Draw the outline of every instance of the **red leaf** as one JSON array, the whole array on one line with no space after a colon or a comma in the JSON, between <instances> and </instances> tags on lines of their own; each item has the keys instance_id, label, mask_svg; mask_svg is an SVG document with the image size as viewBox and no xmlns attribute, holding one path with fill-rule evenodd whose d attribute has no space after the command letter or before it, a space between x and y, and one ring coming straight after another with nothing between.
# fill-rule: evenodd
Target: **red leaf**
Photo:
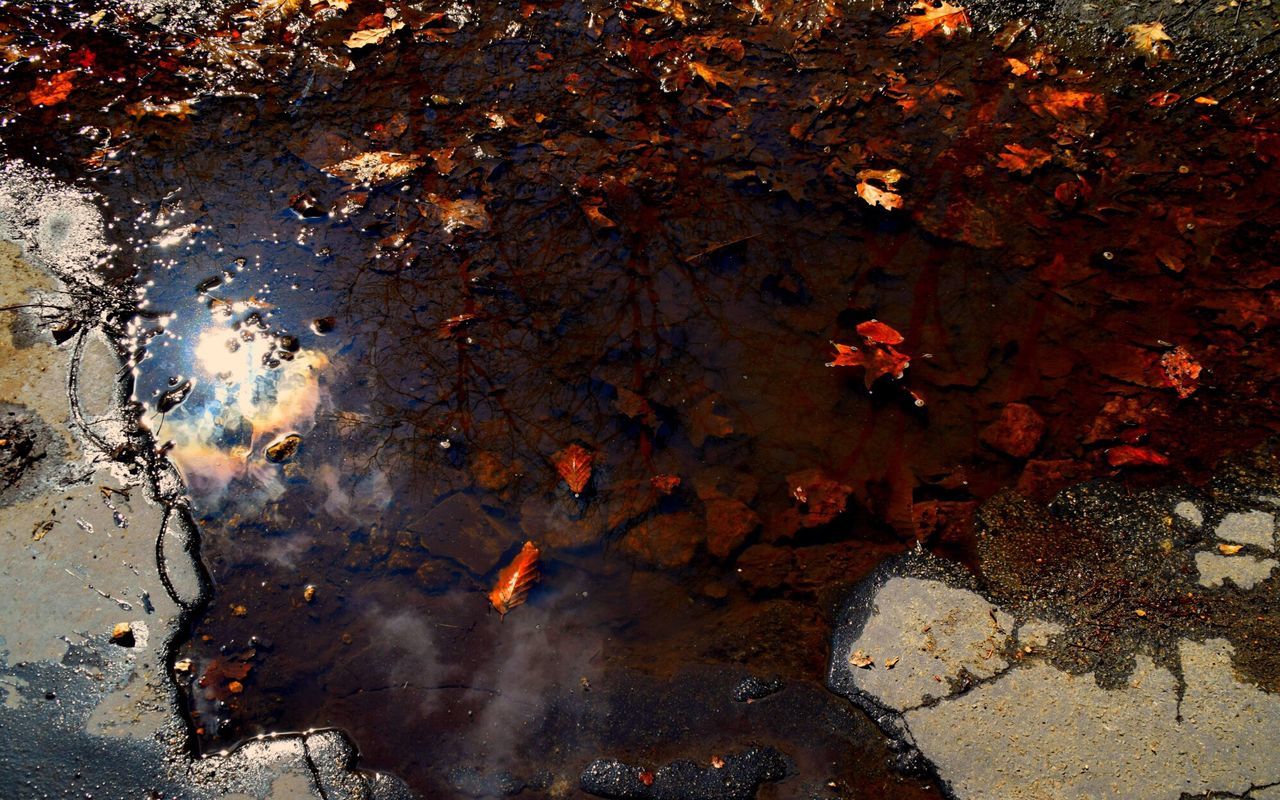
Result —
<instances>
[{"instance_id":1,"label":"red leaf","mask_svg":"<svg viewBox=\"0 0 1280 800\"><path fill-rule=\"evenodd\" d=\"M1110 449L1107 453L1108 464L1113 467L1134 466L1145 466L1149 465L1164 466L1169 464L1168 457L1150 448L1128 445L1120 445Z\"/></svg>"},{"instance_id":2,"label":"red leaf","mask_svg":"<svg viewBox=\"0 0 1280 800\"><path fill-rule=\"evenodd\" d=\"M526 541L521 550L507 567L500 571L495 586L489 594L489 599L493 607L503 616L517 606L525 602L530 589L539 576L538 563L541 552L532 541Z\"/></svg>"},{"instance_id":3,"label":"red leaf","mask_svg":"<svg viewBox=\"0 0 1280 800\"><path fill-rule=\"evenodd\" d=\"M553 459L557 471L575 494L581 493L590 479L593 459L593 454L575 443L556 454Z\"/></svg>"},{"instance_id":4,"label":"red leaf","mask_svg":"<svg viewBox=\"0 0 1280 800\"><path fill-rule=\"evenodd\" d=\"M680 486L682 480L679 476L667 474L659 474L654 476L650 480L650 484L655 490L664 495L670 495L674 490Z\"/></svg>"}]
</instances>

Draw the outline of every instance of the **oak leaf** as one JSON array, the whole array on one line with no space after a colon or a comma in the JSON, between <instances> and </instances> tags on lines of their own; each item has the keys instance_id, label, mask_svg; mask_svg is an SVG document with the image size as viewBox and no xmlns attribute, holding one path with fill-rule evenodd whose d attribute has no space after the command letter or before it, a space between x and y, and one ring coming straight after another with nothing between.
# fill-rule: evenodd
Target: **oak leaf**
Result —
<instances>
[{"instance_id":1,"label":"oak leaf","mask_svg":"<svg viewBox=\"0 0 1280 800\"><path fill-rule=\"evenodd\" d=\"M918 0L910 10L920 12L911 16L890 31L891 36L909 36L914 42L935 31L947 38L959 31L971 29L971 23L965 8L943 1L937 7Z\"/></svg>"}]
</instances>

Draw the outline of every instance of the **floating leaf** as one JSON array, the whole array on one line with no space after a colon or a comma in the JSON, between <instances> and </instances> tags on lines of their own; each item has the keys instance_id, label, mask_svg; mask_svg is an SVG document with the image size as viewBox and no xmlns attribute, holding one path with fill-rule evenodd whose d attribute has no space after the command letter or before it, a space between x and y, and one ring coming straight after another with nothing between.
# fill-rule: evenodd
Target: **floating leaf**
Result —
<instances>
[{"instance_id":1,"label":"floating leaf","mask_svg":"<svg viewBox=\"0 0 1280 800\"><path fill-rule=\"evenodd\" d=\"M575 495L581 493L590 479L594 454L575 443L556 454L553 459L557 471Z\"/></svg>"},{"instance_id":2,"label":"floating leaf","mask_svg":"<svg viewBox=\"0 0 1280 800\"><path fill-rule=\"evenodd\" d=\"M526 541L521 550L510 563L500 571L495 585L488 597L492 605L503 617L513 609L526 601L529 590L539 577L538 565L540 554L538 547L531 541Z\"/></svg>"},{"instance_id":3,"label":"floating leaf","mask_svg":"<svg viewBox=\"0 0 1280 800\"><path fill-rule=\"evenodd\" d=\"M1243 549L1243 545L1237 544L1218 544L1217 547L1218 551L1223 555L1228 556L1236 555Z\"/></svg>"},{"instance_id":4,"label":"floating leaf","mask_svg":"<svg viewBox=\"0 0 1280 800\"><path fill-rule=\"evenodd\" d=\"M914 42L935 31L944 37L948 37L959 31L971 29L971 23L965 8L944 1L937 6L918 1L913 5L911 10L918 13L908 17L905 21L892 29L889 35L896 36L909 36Z\"/></svg>"}]
</instances>

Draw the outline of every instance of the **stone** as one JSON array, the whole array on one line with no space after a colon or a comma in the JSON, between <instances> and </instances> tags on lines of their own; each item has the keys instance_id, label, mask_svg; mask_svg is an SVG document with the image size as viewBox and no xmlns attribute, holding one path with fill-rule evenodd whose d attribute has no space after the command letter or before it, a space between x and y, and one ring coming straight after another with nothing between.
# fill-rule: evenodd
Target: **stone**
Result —
<instances>
[{"instance_id":1,"label":"stone","mask_svg":"<svg viewBox=\"0 0 1280 800\"><path fill-rule=\"evenodd\" d=\"M702 520L689 511L655 516L636 525L621 540L620 549L632 558L648 565L663 569L671 569L686 566L692 561L698 543L702 537Z\"/></svg>"},{"instance_id":2,"label":"stone","mask_svg":"<svg viewBox=\"0 0 1280 800\"><path fill-rule=\"evenodd\" d=\"M718 559L727 558L743 544L747 538L760 524L760 517L744 503L731 497L715 496L704 500L707 551Z\"/></svg>"},{"instance_id":3,"label":"stone","mask_svg":"<svg viewBox=\"0 0 1280 800\"><path fill-rule=\"evenodd\" d=\"M419 545L434 557L443 557L459 563L474 575L484 576L497 566L504 553L515 537L500 526L486 513L475 498L464 494L454 494L435 506L410 529L416 534Z\"/></svg>"},{"instance_id":4,"label":"stone","mask_svg":"<svg viewBox=\"0 0 1280 800\"><path fill-rule=\"evenodd\" d=\"M1015 458L1025 458L1031 455L1037 448L1046 428L1043 418L1031 407L1022 403L1010 403L1003 408L998 419L980 433L981 441L993 449Z\"/></svg>"}]
</instances>

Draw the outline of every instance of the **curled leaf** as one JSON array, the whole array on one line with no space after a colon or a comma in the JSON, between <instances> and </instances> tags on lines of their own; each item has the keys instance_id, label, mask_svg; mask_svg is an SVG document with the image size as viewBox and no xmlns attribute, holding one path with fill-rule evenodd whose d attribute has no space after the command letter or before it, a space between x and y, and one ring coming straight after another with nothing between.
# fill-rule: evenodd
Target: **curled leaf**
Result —
<instances>
[{"instance_id":1,"label":"curled leaf","mask_svg":"<svg viewBox=\"0 0 1280 800\"><path fill-rule=\"evenodd\" d=\"M936 6L918 0L912 7L911 11L915 13L890 31L890 36L909 36L914 42L936 31L940 36L949 37L959 31L971 29L971 24L967 11L962 7L944 1Z\"/></svg>"},{"instance_id":2,"label":"curled leaf","mask_svg":"<svg viewBox=\"0 0 1280 800\"><path fill-rule=\"evenodd\" d=\"M849 656L849 663L856 668L868 669L874 665L873 659L861 649L857 649Z\"/></svg>"}]
</instances>

